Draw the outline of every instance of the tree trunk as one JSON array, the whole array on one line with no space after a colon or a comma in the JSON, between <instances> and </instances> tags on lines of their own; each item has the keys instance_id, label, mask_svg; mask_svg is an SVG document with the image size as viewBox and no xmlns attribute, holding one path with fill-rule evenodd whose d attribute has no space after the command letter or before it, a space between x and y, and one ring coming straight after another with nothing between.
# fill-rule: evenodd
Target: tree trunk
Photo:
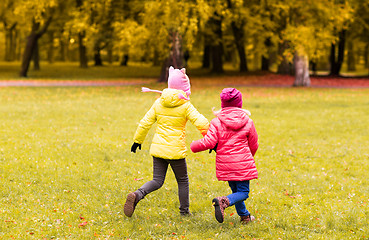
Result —
<instances>
[{"instance_id":1,"label":"tree trunk","mask_svg":"<svg viewBox=\"0 0 369 240\"><path fill-rule=\"evenodd\" d=\"M108 59L107 59L109 64L112 64L113 62L113 47L111 43L109 43L107 49L107 55Z\"/></svg>"},{"instance_id":2,"label":"tree trunk","mask_svg":"<svg viewBox=\"0 0 369 240\"><path fill-rule=\"evenodd\" d=\"M222 31L221 26L222 22L220 18L211 18L209 21L214 30L214 37L213 42L211 46L211 57L212 67L211 72L216 73L222 73L224 72L223 67L223 52L222 35Z\"/></svg>"},{"instance_id":3,"label":"tree trunk","mask_svg":"<svg viewBox=\"0 0 369 240\"><path fill-rule=\"evenodd\" d=\"M277 72L280 74L291 74L291 66L289 62L287 60L283 54L284 54L285 49L289 48L288 47L288 44L285 42L281 43L279 43L278 54L281 61L279 65L278 64L278 68Z\"/></svg>"},{"instance_id":4,"label":"tree trunk","mask_svg":"<svg viewBox=\"0 0 369 240\"><path fill-rule=\"evenodd\" d=\"M86 47L83 42L86 35L85 31L82 31L78 33L79 54L79 56L80 68L87 68L88 66L87 52ZM80 12L82 11L83 1L84 0L76 0L76 5Z\"/></svg>"},{"instance_id":5,"label":"tree trunk","mask_svg":"<svg viewBox=\"0 0 369 240\"><path fill-rule=\"evenodd\" d=\"M352 40L349 40L347 44L347 61L348 71L356 71L356 64L355 57L354 46Z\"/></svg>"},{"instance_id":6,"label":"tree trunk","mask_svg":"<svg viewBox=\"0 0 369 240\"><path fill-rule=\"evenodd\" d=\"M83 42L85 35L85 31L78 33L78 37L79 51L79 57L80 67L83 68L87 68L88 66L87 53L86 48Z\"/></svg>"},{"instance_id":7,"label":"tree trunk","mask_svg":"<svg viewBox=\"0 0 369 240\"><path fill-rule=\"evenodd\" d=\"M344 59L344 50L346 38L346 30L343 30L339 32L338 52L337 61L336 60L335 53L336 51L335 44L332 44L331 51L330 60L331 64L331 68L330 75L334 76L338 76L340 72Z\"/></svg>"},{"instance_id":8,"label":"tree trunk","mask_svg":"<svg viewBox=\"0 0 369 240\"><path fill-rule=\"evenodd\" d=\"M239 71L242 72L246 72L248 71L247 60L246 61L245 45L244 34L243 29L242 29L238 27L237 26L235 22L232 22L231 24L236 46L238 53L240 61L239 66Z\"/></svg>"},{"instance_id":9,"label":"tree trunk","mask_svg":"<svg viewBox=\"0 0 369 240\"><path fill-rule=\"evenodd\" d=\"M242 72L247 72L248 70L245 49L245 34L243 28L242 28L244 24L245 24L244 19L238 19L241 23L239 25L234 21L231 22L231 26L236 46L239 57L240 62L239 63L239 71ZM227 0L228 8L229 10L233 12L234 8L231 0ZM242 18L242 16L239 16L239 18Z\"/></svg>"},{"instance_id":10,"label":"tree trunk","mask_svg":"<svg viewBox=\"0 0 369 240\"><path fill-rule=\"evenodd\" d=\"M264 71L269 71L269 58L268 58L263 55L262 54L261 65L261 70Z\"/></svg>"},{"instance_id":11,"label":"tree trunk","mask_svg":"<svg viewBox=\"0 0 369 240\"><path fill-rule=\"evenodd\" d=\"M183 67L183 60L182 45L182 41L178 33L179 32L176 32L172 34L173 42L172 52L171 55L173 66L175 68L179 69Z\"/></svg>"},{"instance_id":12,"label":"tree trunk","mask_svg":"<svg viewBox=\"0 0 369 240\"><path fill-rule=\"evenodd\" d=\"M66 51L67 53L66 48L67 50L66 45L64 40L61 36L59 40L60 44L60 60L64 62L65 62L67 58L66 55L67 57Z\"/></svg>"},{"instance_id":13,"label":"tree trunk","mask_svg":"<svg viewBox=\"0 0 369 240\"><path fill-rule=\"evenodd\" d=\"M8 60L12 61L15 61L17 58L17 41L18 35L18 31L14 26L14 29L12 31L12 35L10 44L11 48L9 54L10 52L10 59Z\"/></svg>"},{"instance_id":14,"label":"tree trunk","mask_svg":"<svg viewBox=\"0 0 369 240\"><path fill-rule=\"evenodd\" d=\"M205 43L204 46L203 59L202 64L202 68L209 68L210 66L210 56L211 46L209 44Z\"/></svg>"},{"instance_id":15,"label":"tree trunk","mask_svg":"<svg viewBox=\"0 0 369 240\"><path fill-rule=\"evenodd\" d=\"M262 60L261 63L262 61L261 65L262 63L261 70L264 71L269 71L270 61L270 53L269 55L271 45L272 45L270 37L268 37L264 42L265 47L267 50L267 54L263 54L262 56Z\"/></svg>"},{"instance_id":16,"label":"tree trunk","mask_svg":"<svg viewBox=\"0 0 369 240\"><path fill-rule=\"evenodd\" d=\"M313 75L317 75L317 65L316 61L312 61L310 62L311 68Z\"/></svg>"},{"instance_id":17,"label":"tree trunk","mask_svg":"<svg viewBox=\"0 0 369 240\"><path fill-rule=\"evenodd\" d=\"M10 61L10 57L11 43L10 45L11 39L11 32L7 28L5 23L4 21L5 37L5 51L4 60L6 61Z\"/></svg>"},{"instance_id":18,"label":"tree trunk","mask_svg":"<svg viewBox=\"0 0 369 240\"><path fill-rule=\"evenodd\" d=\"M308 56L296 53L295 53L294 59L295 71L295 80L293 86L305 86L309 87L311 84L309 72L309 65Z\"/></svg>"},{"instance_id":19,"label":"tree trunk","mask_svg":"<svg viewBox=\"0 0 369 240\"><path fill-rule=\"evenodd\" d=\"M39 55L39 45L37 40L36 40L32 56L34 70L36 70L36 71L40 70Z\"/></svg>"},{"instance_id":20,"label":"tree trunk","mask_svg":"<svg viewBox=\"0 0 369 240\"><path fill-rule=\"evenodd\" d=\"M25 49L24 49L22 62L20 74L21 77L27 77L27 73L29 68L30 62L31 61L34 49L37 38L36 33L32 32L27 38L27 41Z\"/></svg>"},{"instance_id":21,"label":"tree trunk","mask_svg":"<svg viewBox=\"0 0 369 240\"><path fill-rule=\"evenodd\" d=\"M346 38L346 30L342 30L339 34L339 42L338 51L337 68L337 75L339 75L344 59L344 54Z\"/></svg>"},{"instance_id":22,"label":"tree trunk","mask_svg":"<svg viewBox=\"0 0 369 240\"><path fill-rule=\"evenodd\" d=\"M161 69L160 75L158 81L161 82L167 82L168 76L169 67L171 64L170 58L166 58L163 62Z\"/></svg>"},{"instance_id":23,"label":"tree trunk","mask_svg":"<svg viewBox=\"0 0 369 240\"><path fill-rule=\"evenodd\" d=\"M23 42L22 41L21 36L20 38L21 33L20 35L20 31L18 28L16 31L15 37L17 41L16 42L14 45L15 47L14 46L15 56L15 60L20 61L21 61L22 57L22 50L21 46Z\"/></svg>"},{"instance_id":24,"label":"tree trunk","mask_svg":"<svg viewBox=\"0 0 369 240\"><path fill-rule=\"evenodd\" d=\"M336 46L333 42L331 45L330 58L330 75L333 75L333 73L337 72L336 59L335 54L336 50Z\"/></svg>"},{"instance_id":25,"label":"tree trunk","mask_svg":"<svg viewBox=\"0 0 369 240\"><path fill-rule=\"evenodd\" d=\"M184 51L183 55L184 63L184 67L187 67L188 66L188 62L190 57L190 53L189 50L185 50L187 51Z\"/></svg>"},{"instance_id":26,"label":"tree trunk","mask_svg":"<svg viewBox=\"0 0 369 240\"><path fill-rule=\"evenodd\" d=\"M211 72L216 73L222 73L224 72L223 67L223 61L222 57L223 53L223 49L221 44L217 45L211 47L212 65L212 69Z\"/></svg>"},{"instance_id":27,"label":"tree trunk","mask_svg":"<svg viewBox=\"0 0 369 240\"><path fill-rule=\"evenodd\" d=\"M40 24L35 22L35 20L33 21L31 33L30 34L27 38L26 48L25 48L22 61L20 75L22 77L27 77L27 73L29 69L30 62L32 58L35 51L34 51L37 46L38 39L45 33L52 19L52 13L51 16L45 21L44 25L40 30Z\"/></svg>"},{"instance_id":28,"label":"tree trunk","mask_svg":"<svg viewBox=\"0 0 369 240\"><path fill-rule=\"evenodd\" d=\"M129 55L128 54L124 54L122 57L121 61L120 66L127 66L129 58Z\"/></svg>"},{"instance_id":29,"label":"tree trunk","mask_svg":"<svg viewBox=\"0 0 369 240\"><path fill-rule=\"evenodd\" d=\"M7 61L14 61L16 57L16 41L17 37L16 29L17 23L15 23L10 27L8 27L8 25L6 21L4 20L3 22L5 34L4 33L5 39L5 51L4 60Z\"/></svg>"},{"instance_id":30,"label":"tree trunk","mask_svg":"<svg viewBox=\"0 0 369 240\"><path fill-rule=\"evenodd\" d=\"M96 43L94 49L94 58L95 64L93 65L98 66L103 66L101 55L101 49L98 43Z\"/></svg>"},{"instance_id":31,"label":"tree trunk","mask_svg":"<svg viewBox=\"0 0 369 240\"><path fill-rule=\"evenodd\" d=\"M183 67L183 61L182 44L182 40L177 32L172 33L172 42L173 42L171 51L169 57L163 61L161 72L160 76L158 80L160 82L166 82L168 77L168 71L170 66L172 66L176 69L179 69Z\"/></svg>"},{"instance_id":32,"label":"tree trunk","mask_svg":"<svg viewBox=\"0 0 369 240\"><path fill-rule=\"evenodd\" d=\"M163 63L160 58L159 56L161 55L159 54L158 50L155 49L153 55L154 53L153 60L153 66L162 66L163 64ZM147 61L146 56L143 56L141 61L146 61L146 59Z\"/></svg>"}]
</instances>

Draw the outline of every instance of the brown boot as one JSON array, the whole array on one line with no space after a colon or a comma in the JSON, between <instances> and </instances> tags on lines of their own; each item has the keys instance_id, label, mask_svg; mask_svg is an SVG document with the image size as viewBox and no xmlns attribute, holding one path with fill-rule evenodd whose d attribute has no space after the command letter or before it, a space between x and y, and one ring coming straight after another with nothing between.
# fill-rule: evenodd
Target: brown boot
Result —
<instances>
[{"instance_id":1,"label":"brown boot","mask_svg":"<svg viewBox=\"0 0 369 240\"><path fill-rule=\"evenodd\" d=\"M224 221L224 211L229 205L229 199L225 196L221 197L217 197L212 200L213 205L215 208L215 216L218 222L221 223Z\"/></svg>"},{"instance_id":2,"label":"brown boot","mask_svg":"<svg viewBox=\"0 0 369 240\"><path fill-rule=\"evenodd\" d=\"M138 201L136 199L136 194L134 193L129 193L127 196L127 198L124 207L124 213L126 216L131 217L133 214Z\"/></svg>"},{"instance_id":3,"label":"brown boot","mask_svg":"<svg viewBox=\"0 0 369 240\"><path fill-rule=\"evenodd\" d=\"M255 217L249 214L248 216L241 216L241 220L240 220L242 224L249 224L247 223L251 222L255 220Z\"/></svg>"}]
</instances>

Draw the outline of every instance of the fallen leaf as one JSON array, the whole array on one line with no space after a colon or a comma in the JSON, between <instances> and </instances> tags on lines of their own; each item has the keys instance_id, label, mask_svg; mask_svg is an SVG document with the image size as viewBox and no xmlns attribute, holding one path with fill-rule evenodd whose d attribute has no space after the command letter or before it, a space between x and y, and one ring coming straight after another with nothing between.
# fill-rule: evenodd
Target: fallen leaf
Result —
<instances>
[{"instance_id":1,"label":"fallen leaf","mask_svg":"<svg viewBox=\"0 0 369 240\"><path fill-rule=\"evenodd\" d=\"M83 227L87 225L89 223L86 221L81 223L77 226Z\"/></svg>"}]
</instances>

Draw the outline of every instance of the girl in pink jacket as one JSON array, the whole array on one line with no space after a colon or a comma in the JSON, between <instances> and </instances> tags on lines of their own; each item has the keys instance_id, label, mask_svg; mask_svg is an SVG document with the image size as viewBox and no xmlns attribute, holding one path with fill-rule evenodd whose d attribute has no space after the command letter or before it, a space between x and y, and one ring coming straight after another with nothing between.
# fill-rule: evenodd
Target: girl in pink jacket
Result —
<instances>
[{"instance_id":1,"label":"girl in pink jacket","mask_svg":"<svg viewBox=\"0 0 369 240\"><path fill-rule=\"evenodd\" d=\"M254 160L254 156L258 148L258 136L253 122L249 117L250 113L246 110L242 109L242 96L241 92L234 88L225 88L220 95L222 108L219 112L215 113L217 117L212 120L208 131L204 138L191 143L191 149L194 153L209 149L216 151L216 175L219 181L227 181L233 193L227 196L217 197L212 200L215 211L215 216L218 222L222 223L224 220L224 209L230 206L235 205L238 214L241 218L241 222L247 224L255 219L246 208L244 201L249 197L249 181L258 178L258 174Z\"/></svg>"}]
</instances>

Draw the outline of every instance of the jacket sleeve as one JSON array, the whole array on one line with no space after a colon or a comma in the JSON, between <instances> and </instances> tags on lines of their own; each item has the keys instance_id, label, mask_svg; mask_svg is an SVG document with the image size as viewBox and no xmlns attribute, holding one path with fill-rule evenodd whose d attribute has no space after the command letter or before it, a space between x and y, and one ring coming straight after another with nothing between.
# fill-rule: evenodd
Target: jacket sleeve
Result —
<instances>
[{"instance_id":1,"label":"jacket sleeve","mask_svg":"<svg viewBox=\"0 0 369 240\"><path fill-rule=\"evenodd\" d=\"M257 134L255 126L252 120L250 119L251 120L250 127L250 131L248 137L248 142L250 150L253 156L254 156L257 150L259 145L258 144L258 134Z\"/></svg>"},{"instance_id":2,"label":"jacket sleeve","mask_svg":"<svg viewBox=\"0 0 369 240\"><path fill-rule=\"evenodd\" d=\"M209 128L209 122L203 115L199 113L195 107L190 103L189 102L187 109L186 114L187 112L187 118L200 132L203 136L205 136Z\"/></svg>"},{"instance_id":3,"label":"jacket sleeve","mask_svg":"<svg viewBox=\"0 0 369 240\"><path fill-rule=\"evenodd\" d=\"M155 102L152 107L150 109L141 120L137 129L135 133L133 141L137 143L142 144L147 134L151 127L156 121L156 117L155 110L154 105L155 107Z\"/></svg>"},{"instance_id":4,"label":"jacket sleeve","mask_svg":"<svg viewBox=\"0 0 369 240\"><path fill-rule=\"evenodd\" d=\"M206 135L201 139L194 141L190 144L191 151L195 153L209 149L213 149L218 142L218 139L217 130L215 126L212 122Z\"/></svg>"}]
</instances>

